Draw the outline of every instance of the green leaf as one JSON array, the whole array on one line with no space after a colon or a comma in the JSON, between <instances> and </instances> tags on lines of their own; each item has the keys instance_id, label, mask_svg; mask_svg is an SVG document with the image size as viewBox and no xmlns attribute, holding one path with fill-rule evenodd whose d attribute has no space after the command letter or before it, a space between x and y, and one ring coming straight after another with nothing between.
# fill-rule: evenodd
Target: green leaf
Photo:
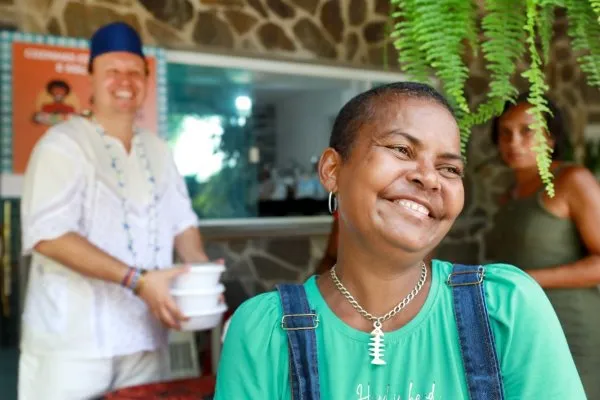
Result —
<instances>
[{"instance_id":1,"label":"green leaf","mask_svg":"<svg viewBox=\"0 0 600 400\"><path fill-rule=\"evenodd\" d=\"M552 36L553 31L554 13L554 6L550 4L546 4L541 6L536 23L539 34L541 41L543 56L544 63L548 63Z\"/></svg>"},{"instance_id":2,"label":"green leaf","mask_svg":"<svg viewBox=\"0 0 600 400\"><path fill-rule=\"evenodd\" d=\"M392 35L402 69L414 80L428 82L433 75L439 79L445 93L457 111L461 133L461 147L464 153L472 127L482 124L501 113L506 101L514 101L518 91L512 82L518 61L523 59L526 50L533 62L522 75L530 83L530 110L536 122L531 126L535 133L534 149L539 173L549 195L554 195L551 170L551 149L544 134L547 129L544 116L549 110L543 96L549 90L542 67L549 61L555 7L566 7L569 21L569 32L574 50L579 54L578 61L590 85L600 87L600 0L390 0L394 6L391 14L394 19ZM482 52L490 78L489 90L485 100L474 111L470 109L465 93L465 85L470 72L462 59L468 49ZM483 2L485 11L479 30L477 23L477 8ZM535 44L539 40L541 53Z\"/></svg>"},{"instance_id":3,"label":"green leaf","mask_svg":"<svg viewBox=\"0 0 600 400\"><path fill-rule=\"evenodd\" d=\"M525 27L527 33L527 37L526 41L531 59L531 63L528 70L521 74L527 78L531 86L528 101L532 106L528 111L534 118L535 122L531 127L534 133L534 144L533 149L536 154L536 158L539 174L549 197L554 197L554 185L552 179L553 177L550 169L552 161L552 149L549 144L546 136L547 128L544 113L550 111L544 96L548 89L548 86L545 81L545 76L541 68L542 62L535 43L537 22L538 20L537 0L527 0L527 21Z\"/></svg>"},{"instance_id":4,"label":"green leaf","mask_svg":"<svg viewBox=\"0 0 600 400\"><path fill-rule=\"evenodd\" d=\"M581 68L586 74L587 80L590 85L600 87L600 22L598 18L600 4L600 0L590 0L589 2L584 0L565 0L567 7L567 13L569 20L569 28L568 32L572 39L572 45L574 50L581 54L578 58Z\"/></svg>"},{"instance_id":5,"label":"green leaf","mask_svg":"<svg viewBox=\"0 0 600 400\"><path fill-rule=\"evenodd\" d=\"M598 17L598 21L600 24L600 0L590 0L590 4L595 13L596 13Z\"/></svg>"},{"instance_id":6,"label":"green leaf","mask_svg":"<svg viewBox=\"0 0 600 400\"><path fill-rule=\"evenodd\" d=\"M402 70L414 80L422 82L429 82L432 71L442 84L444 92L457 111L463 114L470 114L470 108L465 95L465 85L469 75L469 70L462 57L468 47L464 44L469 42L469 47L475 52L478 47L477 42L478 37L476 21L476 6L472 1L458 0L393 0L392 4L397 8L393 11L393 16L397 19L392 36L395 40L394 44L399 53L399 60ZM465 142L468 138L468 131L464 130L462 138Z\"/></svg>"}]
</instances>

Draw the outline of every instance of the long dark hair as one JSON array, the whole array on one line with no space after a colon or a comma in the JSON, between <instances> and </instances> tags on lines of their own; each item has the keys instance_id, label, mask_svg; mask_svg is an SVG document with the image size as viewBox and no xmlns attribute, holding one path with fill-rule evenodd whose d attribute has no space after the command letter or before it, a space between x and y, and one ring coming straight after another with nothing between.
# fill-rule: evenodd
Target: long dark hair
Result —
<instances>
[{"instance_id":1,"label":"long dark hair","mask_svg":"<svg viewBox=\"0 0 600 400\"><path fill-rule=\"evenodd\" d=\"M552 160L563 160L569 155L570 143L566 130L562 113L553 101L544 96L550 112L544 112L543 114L548 128L548 132L554 141L554 150L552 156ZM513 107L519 104L528 103L529 91L519 95L515 102L506 102L502 114L494 119L492 123L491 140L497 146L499 135L499 121L500 117Z\"/></svg>"}]
</instances>

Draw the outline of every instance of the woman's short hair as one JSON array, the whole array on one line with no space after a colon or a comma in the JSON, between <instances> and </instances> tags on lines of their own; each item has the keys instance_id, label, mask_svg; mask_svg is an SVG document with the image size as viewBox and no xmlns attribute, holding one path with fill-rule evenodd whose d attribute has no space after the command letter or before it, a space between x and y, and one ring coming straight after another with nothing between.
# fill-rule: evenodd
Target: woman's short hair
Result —
<instances>
[{"instance_id":1,"label":"woman's short hair","mask_svg":"<svg viewBox=\"0 0 600 400\"><path fill-rule=\"evenodd\" d=\"M376 87L362 93L354 97L343 106L336 118L331 133L329 146L333 148L341 155L342 159L347 159L350 154L353 145L356 139L356 134L362 125L370 121L375 117L377 106L381 106L379 101L390 96L404 97L430 100L440 105L444 108L455 118L454 110L443 95L427 84L412 82L395 82Z\"/></svg>"},{"instance_id":2,"label":"woman's short hair","mask_svg":"<svg viewBox=\"0 0 600 400\"><path fill-rule=\"evenodd\" d=\"M555 160L560 160L567 156L570 146L570 142L565 128L563 116L560 110L552 100L544 96L550 112L543 113L549 134L554 139L554 150L551 158ZM497 146L499 138L499 123L500 117L513 107L519 104L528 103L529 91L519 95L514 102L506 101L501 115L493 119L492 124L491 138L493 143Z\"/></svg>"}]
</instances>

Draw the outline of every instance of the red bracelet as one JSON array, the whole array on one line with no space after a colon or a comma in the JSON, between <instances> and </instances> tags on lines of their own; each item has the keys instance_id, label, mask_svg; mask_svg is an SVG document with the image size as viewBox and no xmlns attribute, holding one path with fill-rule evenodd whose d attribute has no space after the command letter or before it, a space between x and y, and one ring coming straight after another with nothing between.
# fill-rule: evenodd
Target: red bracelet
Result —
<instances>
[{"instance_id":1,"label":"red bracelet","mask_svg":"<svg viewBox=\"0 0 600 400\"><path fill-rule=\"evenodd\" d=\"M129 286L130 281L132 277L135 272L135 269L131 267L129 267L129 269L127 273L124 277L121 283L122 286L127 287Z\"/></svg>"}]
</instances>

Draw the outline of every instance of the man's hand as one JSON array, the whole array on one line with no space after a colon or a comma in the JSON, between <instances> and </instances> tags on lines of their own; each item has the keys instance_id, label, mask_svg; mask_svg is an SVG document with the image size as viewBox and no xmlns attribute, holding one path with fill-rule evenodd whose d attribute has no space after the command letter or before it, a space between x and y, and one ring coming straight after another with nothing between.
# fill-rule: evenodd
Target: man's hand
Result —
<instances>
[{"instance_id":1,"label":"man's hand","mask_svg":"<svg viewBox=\"0 0 600 400\"><path fill-rule=\"evenodd\" d=\"M190 268L186 266L160 270L147 272L143 277L140 288L138 292L139 297L144 300L155 317L168 327L173 329L180 330L182 320L186 322L189 318L183 315L170 293L171 282L174 278L187 272Z\"/></svg>"}]
</instances>

